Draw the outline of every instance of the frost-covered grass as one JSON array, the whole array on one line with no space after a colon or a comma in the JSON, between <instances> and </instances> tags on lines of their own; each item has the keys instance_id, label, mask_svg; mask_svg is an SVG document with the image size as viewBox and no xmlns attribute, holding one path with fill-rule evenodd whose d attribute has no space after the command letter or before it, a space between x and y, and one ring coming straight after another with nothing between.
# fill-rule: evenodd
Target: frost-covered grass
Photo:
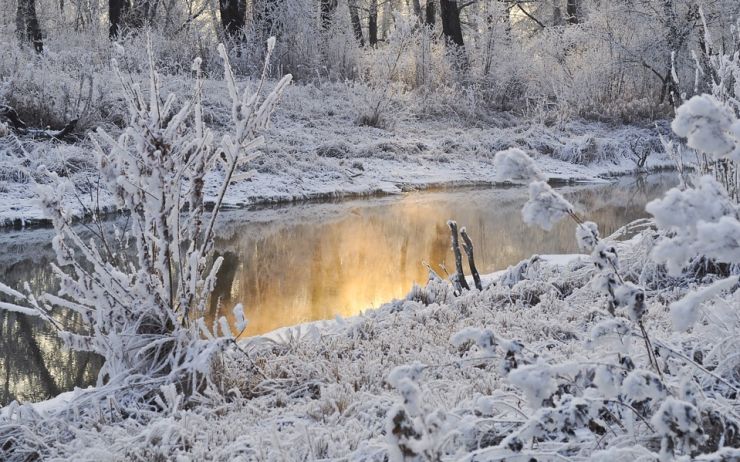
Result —
<instances>
[{"instance_id":1,"label":"frost-covered grass","mask_svg":"<svg viewBox=\"0 0 740 462\"><path fill-rule=\"evenodd\" d=\"M299 326L237 343L225 317L206 327L202 314L222 260L213 258L213 230L219 206L246 197L243 181L221 202L232 179L243 178L239 156L265 142L261 135L286 78L263 100L237 88L225 51L221 46L233 133L217 142L204 123L199 86L191 104L174 111L174 98L158 99L159 79L151 67L149 104L137 86L127 86L131 122L117 141L100 130L97 157L103 179L131 212L132 231L115 234L123 250L133 238L139 260L127 261L125 252L112 251L102 233L88 244L69 224L70 214L57 194L71 183L41 164L36 171L55 180L59 188L44 187L43 204L54 221L60 292L38 296L0 284L0 291L18 302L0 305L4 309L41 317L53 325L52 306L79 314L84 333L57 332L71 349L96 351L106 358L97 386L41 405L12 403L0 411L0 456L8 460L57 459L373 460L737 460L740 456L740 345L737 174L740 133L737 98L724 93L726 83L715 83L714 96L693 97L679 109L672 127L697 154L701 176L691 177L680 167L682 184L646 207L656 219L639 223L637 235L627 241L600 237L599 229L542 178L561 178L573 172L623 169L626 157L605 156L593 134L575 134L577 149L556 151L549 143L536 161L517 148L533 138L513 127L505 145L485 146L472 170L442 169L442 177L469 172L477 182L486 176L532 180L523 214L526 223L549 229L562 218L573 219L578 246L590 255L553 259L531 258L487 280L483 288L466 291L460 274L451 276L457 286L432 274L426 287L415 287L407 297L352 319ZM336 173L346 159L361 173L380 166L413 167L389 182L396 187L425 184L439 172L423 177L425 151L438 148L450 164L461 151L468 155L466 131L431 135L424 149L412 137L404 150L389 142L355 151L352 144L316 146L315 158L335 159L319 163L332 192L347 181ZM262 164L250 165L271 185L283 170L304 182L301 193L312 190L315 178L306 175L300 157L281 158L283 141L265 149ZM246 324L241 304L233 307L238 331ZM215 212L206 220L204 202L217 196ZM284 141L300 132L283 125ZM312 118L296 122L312 130ZM460 164L470 165L470 157L459 157ZM403 174L417 178L406 184Z\"/></svg>"},{"instance_id":2,"label":"frost-covered grass","mask_svg":"<svg viewBox=\"0 0 740 462\"><path fill-rule=\"evenodd\" d=\"M659 429L649 423L654 409L649 399L636 404L616 395L607 415L595 416L594 427L603 426L607 433L576 429L575 433L533 444L525 439L525 450L517 456L509 450L495 448L539 413L538 395L517 392L529 379L505 374L508 357L493 351L496 343L519 343L545 363L560 364L557 375L573 379L570 391L556 387L540 397L563 400L570 394L586 396L604 386L593 373L612 359L604 356L615 341L622 358L630 358L624 371L650 368L640 339L596 334L606 321L621 323L606 311L607 299L597 284L590 282L598 271L585 254L560 265L543 260L527 268L522 277L502 275L480 291L470 291L457 298L448 282L437 281L413 290L405 300L394 301L355 318L289 328L240 343L248 357L233 349L220 356L220 379L230 394L184 408L165 402L162 412L124 419L116 409L101 408L95 415L73 424L56 412L41 409L46 418L11 427L27 447L63 460L141 460L187 458L198 460L381 460L399 450L392 419L398 409L419 408L414 424L422 423L428 432L418 446L441 458L422 457L418 460L497 460L504 455L543 460L581 460L598 456L603 460L656 459L660 443ZM695 385L702 419L711 433L702 446L709 453L719 445L740 446L736 430L740 408L736 397L700 368L678 358L661 355L668 389L656 393L676 393L689 382ZM678 287L648 292L645 318L652 340L678 346L681 353L737 383L737 377L715 369L719 365L727 365L726 353L733 350L712 333L713 322L703 324L687 335L674 332L667 307L688 290ZM615 244L627 276L636 278L645 263L645 249L651 246L655 235L649 230L629 241ZM398 366L417 364L412 383L420 389L414 404L393 386L388 374ZM730 307L740 303L740 291L707 305L737 329ZM487 350L475 343L481 328L495 333L494 348ZM395 375L409 376L409 369L400 369ZM10 427L5 423L0 429L6 437ZM542 389L535 379L532 391Z\"/></svg>"}]
</instances>

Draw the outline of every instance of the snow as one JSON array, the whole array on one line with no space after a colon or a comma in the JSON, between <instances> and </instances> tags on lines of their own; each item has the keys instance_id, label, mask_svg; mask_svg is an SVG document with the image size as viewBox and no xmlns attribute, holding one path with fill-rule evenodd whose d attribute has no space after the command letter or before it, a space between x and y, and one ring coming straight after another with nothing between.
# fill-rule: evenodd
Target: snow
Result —
<instances>
[{"instance_id":1,"label":"snow","mask_svg":"<svg viewBox=\"0 0 740 462\"><path fill-rule=\"evenodd\" d=\"M494 156L494 165L496 168L497 179L502 181L509 180L534 180L532 179L544 180L542 173L531 158L522 150L518 148L511 148L506 150L500 151Z\"/></svg>"},{"instance_id":2,"label":"snow","mask_svg":"<svg viewBox=\"0 0 740 462\"><path fill-rule=\"evenodd\" d=\"M685 295L682 299L672 303L670 306L672 323L676 330L684 331L690 328L699 318L701 313L700 308L701 303L719 295L723 292L732 289L738 282L739 276L733 276L717 281L710 285L692 291Z\"/></svg>"},{"instance_id":3,"label":"snow","mask_svg":"<svg viewBox=\"0 0 740 462\"><path fill-rule=\"evenodd\" d=\"M696 187L684 189L674 188L668 191L663 198L657 199L647 204L646 210L655 217L657 225L670 231L673 236L660 242L652 251L653 258L658 262L666 264L671 275L678 275L694 255L706 255L716 258L720 261L731 263L736 261L740 244L738 232L740 225L735 217L736 209L722 185L709 175L703 175L698 179Z\"/></svg>"},{"instance_id":4,"label":"snow","mask_svg":"<svg viewBox=\"0 0 740 462\"><path fill-rule=\"evenodd\" d=\"M583 448L596 447L596 438L583 430L583 426L605 425L591 405L594 394L614 400L622 393L635 406L644 399L663 400L655 409L655 429L664 432L671 422L694 429L685 404L664 399L669 390L655 373L640 367L649 367L639 353L641 340L616 350L638 362L638 367L627 375L625 367L608 359L614 350L603 343L592 345L578 333L588 330L594 340L614 333L628 338L632 329L628 318L612 318L597 309L603 301L601 291L583 282L599 272L586 255L541 256L535 269L526 273L522 282L554 284L567 290L558 296L541 295L537 305L512 298L514 291L499 282L503 274L487 276L489 282L482 292L474 291L452 298L450 284L441 280L421 289L431 295L425 305L411 294L407 300L393 301L355 317L301 325L239 342L250 357L226 349L222 379L233 392L228 402L216 401L185 409L177 405L177 397L163 398L167 411L150 415L142 425L131 419L101 426L96 431L76 430L76 438L64 444L52 442L54 452L61 459L90 460L119 455L148 458L161 455L191 459L297 460L316 459L382 460L385 454L398 456L401 446L424 452L454 450L452 460L508 454L522 442L521 457L542 457L549 445L538 450L526 447L527 436L547 436L572 427ZM594 371L594 389L583 397L563 397L541 409L562 376L575 377L582 369ZM618 248L626 267L647 256L638 250L646 234L611 246ZM651 334L661 339L671 338L670 313L659 309L650 311ZM395 415L409 431L391 438ZM64 396L39 406L51 416ZM641 420L634 419L635 433L650 432ZM632 448L618 445L608 449L616 455ZM661 303L658 296L646 293L647 304ZM557 358L567 358L575 364L552 365ZM481 444L489 436L505 446ZM534 352L540 357L527 364L529 352ZM511 357L523 363L512 370ZM701 377L695 369L687 375ZM710 335L703 342L716 342ZM598 455L608 461L608 452ZM616 405L611 412L625 410ZM520 388L523 397L513 394Z\"/></svg>"},{"instance_id":5,"label":"snow","mask_svg":"<svg viewBox=\"0 0 740 462\"><path fill-rule=\"evenodd\" d=\"M677 110L675 119L672 123L672 128L677 135L687 138L687 145L716 159L727 156L740 163L740 146L737 141L740 137L740 122L736 118L731 108L720 102L711 95L698 95L693 97Z\"/></svg>"},{"instance_id":6,"label":"snow","mask_svg":"<svg viewBox=\"0 0 740 462\"><path fill-rule=\"evenodd\" d=\"M576 226L576 241L580 250L586 252L591 253L599 241L599 237L600 237L597 224L591 221L587 221Z\"/></svg>"},{"instance_id":7,"label":"snow","mask_svg":"<svg viewBox=\"0 0 740 462\"><path fill-rule=\"evenodd\" d=\"M633 173L636 167L631 157L629 141L634 138L657 141L655 127L616 127L600 123L577 121L553 127L538 125L503 114L491 113L489 124L474 123L463 126L461 121L431 117L399 119L393 128L387 130L355 124L355 108L346 103L358 97L341 85L328 84L319 90L309 86L295 85L286 90L286 96L265 135L271 146L259 149L260 155L236 175L241 179L230 184L223 206L232 208L264 203L290 202L323 198L401 193L410 190L446 186L489 185L502 183L495 161L496 152L508 149L519 149L532 156L538 169L552 182L604 182L607 177ZM52 171L64 171L63 166L70 168L72 181L84 190L77 198L70 190L64 196L65 204L74 216L84 214L83 204L104 214L115 210L114 196L102 189L100 199L91 204L88 188L95 189L96 163L92 155L94 148L89 141L72 146L29 141L26 150L32 153L33 166L44 165ZM4 196L9 199L0 203L0 224L26 226L45 221L35 197L28 195L34 186L27 179L28 174L19 169L13 145L0 141L0 167L4 166L6 179ZM231 104L221 82L207 80L204 85L207 108L217 123L226 125ZM208 201L216 200L223 172L216 168L207 175L205 188ZM654 151L648 159L647 169L671 168L675 164L663 151ZM580 163L571 163L573 153L592 148L575 142L585 138L596 141L596 150ZM161 84L169 89L174 83L164 80ZM667 128L665 122L659 122L662 131ZM178 86L177 91L189 92Z\"/></svg>"},{"instance_id":8,"label":"snow","mask_svg":"<svg viewBox=\"0 0 740 462\"><path fill-rule=\"evenodd\" d=\"M36 405L12 404L0 410L0 451L42 458L89 460L104 459L380 460L619 459L639 457L664 461L701 455L733 457L723 446L737 444L740 349L738 209L722 184L707 174L647 205L655 223L628 241L600 238L597 223L582 221L570 203L542 178L593 180L599 175L626 171L627 155L594 156L575 166L594 145L596 127L588 127L588 135L536 127L523 134L516 126L461 133L447 121L436 135L420 132L435 124L406 122L409 129L378 142L387 132L328 122L335 115L278 121L281 135L274 145L263 143L269 112L291 77L281 80L261 106L240 91L222 46L227 84L233 130L213 149L212 133L205 130L197 101L192 140L183 124L190 106L163 123L173 97L160 104L154 93L160 79L152 70L149 108L137 83L131 86L132 125L116 140L101 129L96 140L96 159L111 190L103 193L100 214L117 206L132 207L140 264L127 273L100 256L94 240L88 245L67 223L93 205L70 186L90 173L89 169L70 179L41 161L33 166L37 176L54 180L40 185L38 197L62 237L52 243L62 265L72 262L74 275L54 269L63 279L59 293L39 300L0 285L0 290L46 316L47 302L80 313L88 334L61 333L66 343L78 349L93 349L107 357L97 389L73 392ZM296 326L238 342L225 316L206 326L202 317L190 323L191 307L202 315L222 260L212 259L214 212L200 244L203 199L226 206L329 195L395 193L409 188L503 180L531 180L523 221L547 230L567 215L575 221L577 245L590 256L534 256L487 278L483 290L461 291L449 281L435 278L404 297L352 318ZM692 147L716 159L737 157L740 126L730 108L709 96L693 98L679 109L672 129ZM187 254L166 230L180 227L182 183L184 177L205 189L193 188ZM22 203L0 213L8 221L38 220L36 206ZM338 128L354 133L360 147L335 134L318 144L305 141ZM684 269L706 257L723 264L692 272ZM259 159L248 154L249 166L237 161L244 148L263 151ZM247 324L242 305L232 309L239 330ZM25 307L0 301L0 309L25 312ZM71 244L82 253L93 272L73 256ZM524 145L530 143L549 145L547 155ZM18 182L7 188L10 198L28 183ZM172 269L183 281L173 290ZM70 216L59 204L75 204ZM232 179L239 179L226 197L224 193ZM160 156L164 145L177 155ZM310 114L309 110L289 112L292 116Z\"/></svg>"},{"instance_id":9,"label":"snow","mask_svg":"<svg viewBox=\"0 0 740 462\"><path fill-rule=\"evenodd\" d=\"M567 200L544 181L532 181L529 186L529 199L522 209L522 216L525 223L538 226L545 230L551 230L556 223L569 214L573 212L573 207Z\"/></svg>"}]
</instances>

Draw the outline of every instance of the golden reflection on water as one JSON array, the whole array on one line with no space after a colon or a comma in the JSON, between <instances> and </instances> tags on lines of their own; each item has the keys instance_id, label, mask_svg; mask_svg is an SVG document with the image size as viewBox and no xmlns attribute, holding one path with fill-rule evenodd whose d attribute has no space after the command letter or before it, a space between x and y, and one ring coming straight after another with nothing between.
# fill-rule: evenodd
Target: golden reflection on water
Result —
<instances>
[{"instance_id":1,"label":"golden reflection on water","mask_svg":"<svg viewBox=\"0 0 740 462\"><path fill-rule=\"evenodd\" d=\"M284 226L267 227L261 232L237 232L216 244L225 260L220 273L215 293L221 305L217 311L217 298L212 299L212 316L218 311L229 318L234 304L243 303L250 323L244 335L254 335L306 321L351 316L406 294L414 283L425 284L428 274L421 261L427 261L442 275L444 265L450 273L455 270L446 220L454 219L467 228L475 247L477 264L482 273L503 269L533 254L576 252L573 223L564 220L549 233L526 226L521 220L520 209L526 199L525 188L446 192L417 193L391 200L354 201L337 205L338 211L329 219L315 218ZM643 205L668 187L662 182L643 184L641 188L622 184L563 189L567 197L588 212L585 216L599 224L602 235L607 235L629 221L646 216Z\"/></svg>"}]
</instances>

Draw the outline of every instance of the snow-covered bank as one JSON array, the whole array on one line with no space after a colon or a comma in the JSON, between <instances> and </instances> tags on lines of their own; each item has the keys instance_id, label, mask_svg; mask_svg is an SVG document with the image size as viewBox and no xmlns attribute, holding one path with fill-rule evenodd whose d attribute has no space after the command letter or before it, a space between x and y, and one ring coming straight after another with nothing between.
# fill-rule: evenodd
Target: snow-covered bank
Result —
<instances>
[{"instance_id":1,"label":"snow-covered bank","mask_svg":"<svg viewBox=\"0 0 740 462\"><path fill-rule=\"evenodd\" d=\"M565 452L569 460L655 460L659 438L650 424L650 401L636 407L637 417L628 408L610 407L613 417L630 423L623 430L608 417L594 420L592 429L608 425L610 433L576 430L568 443L546 438L515 453L498 449L504 440L531 419L539 419L535 405L515 393L517 383L503 371L505 357L487 353L473 342L456 343L456 334L474 329L490 329L501 343L513 338L544 363L566 362L558 374L573 378L575 387L603 387L602 383L587 374L599 365L610 362L596 332L613 317L605 310L607 301L594 277L597 271L588 256L543 258L519 274L500 275L480 292L471 290L456 298L449 283L440 281L413 290L405 300L397 300L353 318L300 326L240 342L248 356L234 350L224 351L221 379L231 391L229 397L212 396L213 401L187 408L165 401L163 410L143 418L109 421L103 408L95 425L70 423L61 416L48 415L49 407L44 407L47 419L27 421L25 445L57 460L246 460L344 460L383 461L403 451L403 436L394 432L394 414L400 408L417 407L418 415L409 421L426 429L416 448L449 460L560 460ZM718 419L724 429L702 444L708 454L719 444L729 447L710 460L734 460L740 441L731 426L740 409L737 399L725 397L710 375L690 364L666 357L666 385L681 388L680 378L694 377L706 396L700 408L703 415ZM646 321L654 342L678 342L687 358L703 358L708 369L716 358L717 337L707 336L710 326L698 327L691 335L679 337L671 328L667 306L685 293L687 288L648 291ZM625 278L646 277L646 249L653 240L649 231L629 241L616 244ZM640 341L614 336L609 342L623 343L619 350L641 371L647 360ZM408 367L391 372L401 365L410 365L418 392L414 400L392 377L410 373ZM740 303L740 290L717 305ZM426 455L406 460L430 460ZM575 388L569 393L589 395Z\"/></svg>"},{"instance_id":2,"label":"snow-covered bank","mask_svg":"<svg viewBox=\"0 0 740 462\"><path fill-rule=\"evenodd\" d=\"M600 226L544 181L547 176L521 148L499 151L492 162L500 177L530 181L522 221L551 231L561 219L573 220L578 248L590 255L561 265L531 257L507 271L492 284L471 291L465 281L456 225L449 221L457 273L444 280L430 271L430 283L374 312L309 333L291 331L275 339L238 343L246 324L244 305L233 305L234 331L225 316L209 322L204 318L224 259L214 257L216 211L204 227L206 167L223 161L226 172L221 191L225 191L244 153L239 148L261 144L258 134L286 81L259 105L237 91L222 47L232 100L233 135L216 144L202 128L202 112L198 104L163 122L160 102L153 96L146 112L141 110L143 98L136 91L129 96L132 126L103 159L103 181L129 208L138 259L127 259L128 233L119 234L120 252L85 240L67 221L67 212L48 186L42 199L59 235L54 239L61 290L36 296L0 284L0 291L17 302L4 302L0 308L43 318L55 326L69 348L97 353L106 359L97 390L42 418L31 406L17 406L0 418L0 454L12 460L46 459L338 459L390 461L453 460L737 460L740 423L740 319L737 315L740 250L737 169L740 122L724 103L711 97L695 97L679 108L673 127L703 159L702 176L689 179L645 207L655 222L643 222L640 234L626 242L601 237ZM54 308L68 310L82 326L80 331L58 327L48 313ZM460 229L471 272L475 275L471 242ZM184 129L191 114L195 131ZM101 228L98 243L107 243ZM57 191L70 185L59 181Z\"/></svg>"},{"instance_id":3,"label":"snow-covered bank","mask_svg":"<svg viewBox=\"0 0 740 462\"><path fill-rule=\"evenodd\" d=\"M229 207L324 198L396 193L438 186L490 185L495 183L494 153L510 147L521 147L537 158L538 165L554 181L602 181L606 177L635 172L636 166L635 153L650 152L645 168L653 170L675 166L660 145L655 127L616 126L578 121L552 127L502 114L490 114L485 120L420 118L414 116L402 117L388 130L356 125L357 109L346 102L358 98L343 85L328 85L319 89L309 86L292 87L266 136L270 146L251 166L258 174L249 179L233 182L223 203ZM103 190L93 203L92 198L97 192L97 175L88 141L79 145L29 142L25 149L31 158L18 154L16 144L9 139L0 145L0 198L0 225L26 226L44 221L30 181L39 165L44 165L63 176L70 176L78 187L78 194L65 197L69 208L74 214L84 214L84 209L110 211L114 209L114 199ZM226 95L218 82L209 82L209 110L215 121L223 121ZM207 183L207 194L213 200L222 176L220 171L213 170ZM660 131L668 131L663 122Z\"/></svg>"}]
</instances>

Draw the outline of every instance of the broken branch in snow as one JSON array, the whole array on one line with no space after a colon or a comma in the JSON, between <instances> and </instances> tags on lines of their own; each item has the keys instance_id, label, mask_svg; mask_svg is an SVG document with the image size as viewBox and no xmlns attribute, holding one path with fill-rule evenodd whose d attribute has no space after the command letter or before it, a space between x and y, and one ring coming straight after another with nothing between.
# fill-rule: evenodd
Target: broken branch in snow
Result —
<instances>
[{"instance_id":1,"label":"broken branch in snow","mask_svg":"<svg viewBox=\"0 0 740 462\"><path fill-rule=\"evenodd\" d=\"M0 117L6 119L15 130L25 130L27 127L25 123L20 119L16 111L12 107L5 105L0 105Z\"/></svg>"},{"instance_id":2,"label":"broken branch in snow","mask_svg":"<svg viewBox=\"0 0 740 462\"><path fill-rule=\"evenodd\" d=\"M28 136L35 139L54 139L61 140L69 136L77 126L78 119L74 119L69 122L60 130L29 128L27 124L21 120L14 108L6 105L0 105L0 120L6 120L11 128L18 134Z\"/></svg>"}]
</instances>

